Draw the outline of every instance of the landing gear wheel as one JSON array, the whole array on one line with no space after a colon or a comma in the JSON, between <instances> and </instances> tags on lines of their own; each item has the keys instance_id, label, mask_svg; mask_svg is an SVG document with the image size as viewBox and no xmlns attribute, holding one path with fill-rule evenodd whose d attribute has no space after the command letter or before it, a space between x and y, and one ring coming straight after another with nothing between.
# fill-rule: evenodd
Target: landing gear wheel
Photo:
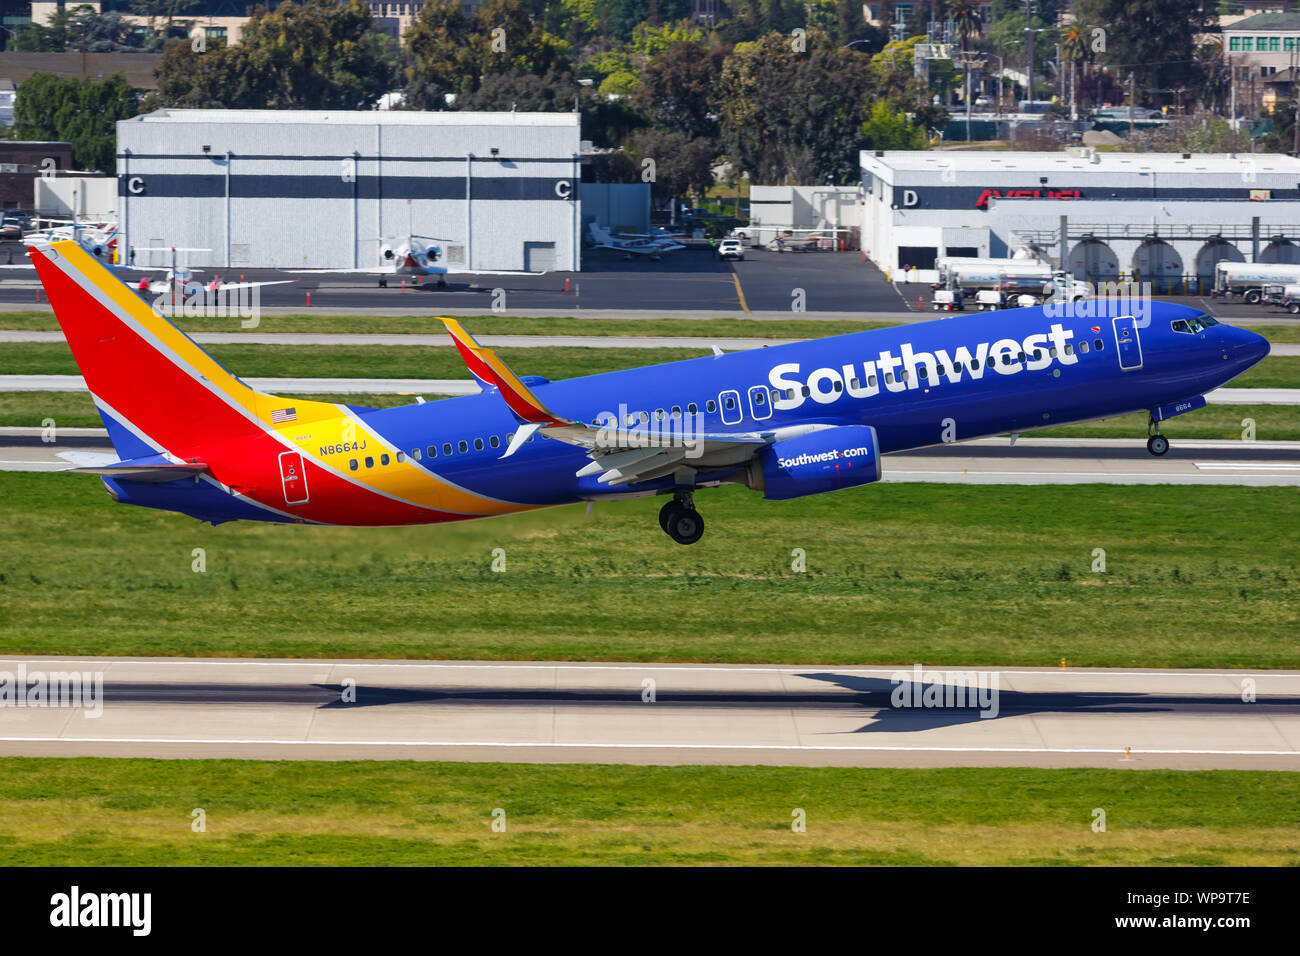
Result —
<instances>
[{"instance_id":1,"label":"landing gear wheel","mask_svg":"<svg viewBox=\"0 0 1300 956\"><path fill-rule=\"evenodd\" d=\"M378 281L378 286L381 288L387 288L387 282L386 278L380 278Z\"/></svg>"},{"instance_id":2,"label":"landing gear wheel","mask_svg":"<svg viewBox=\"0 0 1300 956\"><path fill-rule=\"evenodd\" d=\"M704 521L695 509L692 494L688 491L677 493L674 498L662 507L659 516L661 528L675 541L680 544L692 544L699 540L704 530Z\"/></svg>"},{"instance_id":3,"label":"landing gear wheel","mask_svg":"<svg viewBox=\"0 0 1300 956\"><path fill-rule=\"evenodd\" d=\"M446 280L440 277L437 282L437 287L441 289L446 287Z\"/></svg>"},{"instance_id":4,"label":"landing gear wheel","mask_svg":"<svg viewBox=\"0 0 1300 956\"><path fill-rule=\"evenodd\" d=\"M1163 456L1169 449L1169 440L1162 435L1156 434L1149 437L1147 441L1147 447L1149 452L1155 456Z\"/></svg>"},{"instance_id":5,"label":"landing gear wheel","mask_svg":"<svg viewBox=\"0 0 1300 956\"><path fill-rule=\"evenodd\" d=\"M669 533L669 523L674 513L680 506L676 500L670 500L664 504L659 513L659 521L661 528L665 533Z\"/></svg>"},{"instance_id":6,"label":"landing gear wheel","mask_svg":"<svg viewBox=\"0 0 1300 956\"><path fill-rule=\"evenodd\" d=\"M684 508L679 506L674 509L668 520L666 530L670 537L679 544L692 544L698 541L704 532L704 523L702 517L693 509Z\"/></svg>"}]
</instances>

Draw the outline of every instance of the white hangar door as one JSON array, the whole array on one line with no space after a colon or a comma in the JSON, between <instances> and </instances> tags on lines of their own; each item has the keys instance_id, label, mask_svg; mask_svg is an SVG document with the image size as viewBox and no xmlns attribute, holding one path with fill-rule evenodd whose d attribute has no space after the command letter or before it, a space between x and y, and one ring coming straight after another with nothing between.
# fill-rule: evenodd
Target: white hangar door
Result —
<instances>
[{"instance_id":1,"label":"white hangar door","mask_svg":"<svg viewBox=\"0 0 1300 956\"><path fill-rule=\"evenodd\" d=\"M555 271L556 265L556 244L552 242L526 242L524 244L524 268L526 272L543 273Z\"/></svg>"}]
</instances>

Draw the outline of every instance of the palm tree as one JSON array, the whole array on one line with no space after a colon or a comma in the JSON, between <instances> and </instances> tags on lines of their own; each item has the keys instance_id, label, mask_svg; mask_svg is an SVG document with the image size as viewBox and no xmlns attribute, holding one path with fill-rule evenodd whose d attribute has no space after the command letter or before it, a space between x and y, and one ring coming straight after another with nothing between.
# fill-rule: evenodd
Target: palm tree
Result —
<instances>
[{"instance_id":1,"label":"palm tree","mask_svg":"<svg viewBox=\"0 0 1300 956\"><path fill-rule=\"evenodd\" d=\"M953 0L948 6L947 14L953 21L959 36L962 62L964 69L964 95L966 111L966 140L970 142L970 125L971 97L970 76L973 63L967 55L970 37L979 33L982 26L982 16L978 8L968 0Z\"/></svg>"},{"instance_id":2,"label":"palm tree","mask_svg":"<svg viewBox=\"0 0 1300 956\"><path fill-rule=\"evenodd\" d=\"M982 15L978 8L968 0L954 0L948 6L947 14L953 21L959 35L961 48L964 54L967 50L970 37L979 33L982 27Z\"/></svg>"},{"instance_id":3,"label":"palm tree","mask_svg":"<svg viewBox=\"0 0 1300 956\"><path fill-rule=\"evenodd\" d=\"M1089 53L1089 40L1092 30L1076 20L1062 32L1060 40L1061 57L1070 64L1071 102L1071 120L1078 120L1078 107L1077 92L1079 63L1087 58Z\"/></svg>"}]
</instances>

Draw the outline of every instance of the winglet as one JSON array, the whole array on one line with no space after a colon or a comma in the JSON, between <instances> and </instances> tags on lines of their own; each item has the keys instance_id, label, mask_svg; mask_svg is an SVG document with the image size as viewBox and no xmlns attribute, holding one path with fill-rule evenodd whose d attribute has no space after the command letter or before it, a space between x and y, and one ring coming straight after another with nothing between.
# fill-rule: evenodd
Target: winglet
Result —
<instances>
[{"instance_id":1,"label":"winglet","mask_svg":"<svg viewBox=\"0 0 1300 956\"><path fill-rule=\"evenodd\" d=\"M572 421L557 416L532 393L491 349L484 348L454 319L439 316L440 321L445 325L470 372L484 385L494 386L499 390L509 409L521 423L560 427L574 425Z\"/></svg>"}]
</instances>

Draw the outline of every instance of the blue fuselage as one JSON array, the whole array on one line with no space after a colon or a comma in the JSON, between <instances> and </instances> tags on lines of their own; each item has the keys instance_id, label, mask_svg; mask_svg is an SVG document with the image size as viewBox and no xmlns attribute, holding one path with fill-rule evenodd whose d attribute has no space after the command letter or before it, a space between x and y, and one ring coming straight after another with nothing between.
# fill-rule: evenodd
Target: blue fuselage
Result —
<instances>
[{"instance_id":1,"label":"blue fuselage","mask_svg":"<svg viewBox=\"0 0 1300 956\"><path fill-rule=\"evenodd\" d=\"M1189 333L1187 323L1205 314L1185 306L1150 302L1136 319L1123 305L1097 300L1055 310L1048 306L963 316L535 385L534 393L558 414L590 423L607 413L643 429L695 412L708 433L765 432L806 424L874 426L883 454L954 441L1176 406L1232 379L1267 355L1268 341L1247 330L1217 324ZM507 460L500 460L506 439L519 426L499 395L490 390L480 395L383 410L356 409L357 414L399 448L425 450L420 464L457 485L494 498L539 505L560 504L602 496L651 493L673 485L672 477L616 488L574 474L589 461L584 449L537 436ZM697 476L699 485L736 479L737 468Z\"/></svg>"}]
</instances>

